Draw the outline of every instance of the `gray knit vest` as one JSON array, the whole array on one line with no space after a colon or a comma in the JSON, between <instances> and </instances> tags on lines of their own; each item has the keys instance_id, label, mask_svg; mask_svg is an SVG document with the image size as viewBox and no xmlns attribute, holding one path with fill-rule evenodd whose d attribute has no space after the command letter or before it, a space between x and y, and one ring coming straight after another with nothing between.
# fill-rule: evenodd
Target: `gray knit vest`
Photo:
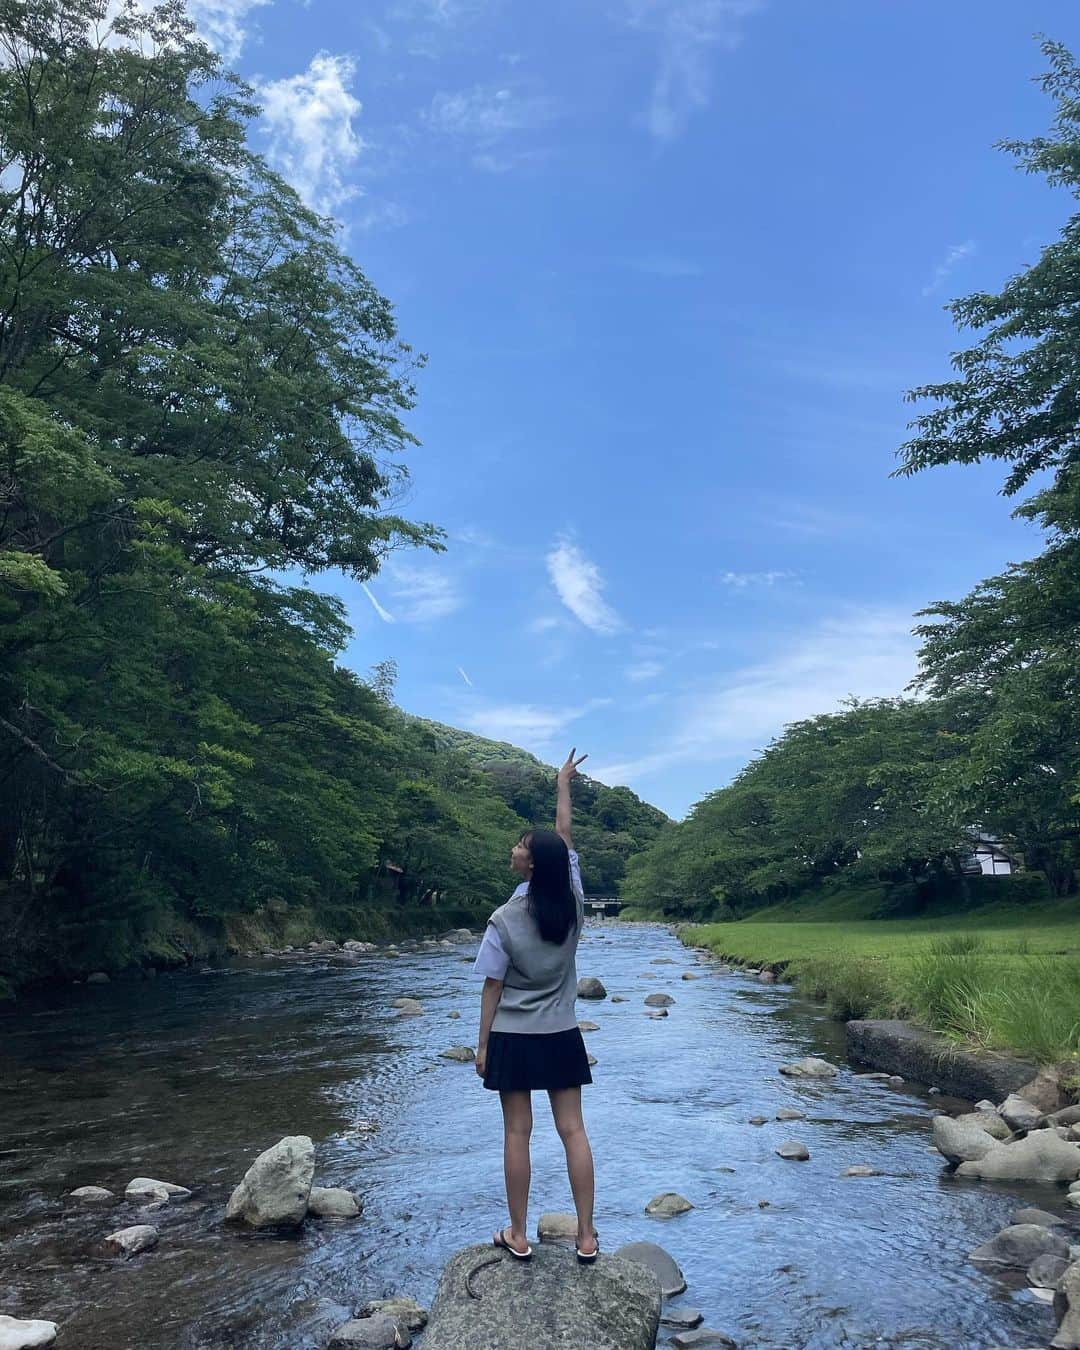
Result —
<instances>
[{"instance_id":1,"label":"gray knit vest","mask_svg":"<svg viewBox=\"0 0 1080 1350\"><path fill-rule=\"evenodd\" d=\"M577 897L577 921L562 944L547 942L541 936L535 920L529 912L527 894L517 892L493 913L489 921L497 930L502 947L511 962L504 977L502 994L492 1026L494 1032L546 1034L572 1030L577 1024L575 1003L577 991L576 952L584 916L582 901Z\"/></svg>"}]
</instances>

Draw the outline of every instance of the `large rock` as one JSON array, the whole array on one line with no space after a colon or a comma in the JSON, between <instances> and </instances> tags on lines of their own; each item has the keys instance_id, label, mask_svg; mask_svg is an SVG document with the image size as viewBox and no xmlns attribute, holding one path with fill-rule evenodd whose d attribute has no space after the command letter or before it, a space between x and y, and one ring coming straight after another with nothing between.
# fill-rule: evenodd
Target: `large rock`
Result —
<instances>
[{"instance_id":1,"label":"large rock","mask_svg":"<svg viewBox=\"0 0 1080 1350\"><path fill-rule=\"evenodd\" d=\"M674 1005L675 1001L673 997L665 993L658 992L646 996L644 1001L647 1006L654 1007L661 1007L665 1008Z\"/></svg>"},{"instance_id":2,"label":"large rock","mask_svg":"<svg viewBox=\"0 0 1080 1350\"><path fill-rule=\"evenodd\" d=\"M163 1198L167 1201L171 1199L181 1199L190 1197L192 1193L188 1188L172 1183L145 1177L135 1177L126 1187L125 1194L128 1199L148 1199L155 1200Z\"/></svg>"},{"instance_id":3,"label":"large rock","mask_svg":"<svg viewBox=\"0 0 1080 1350\"><path fill-rule=\"evenodd\" d=\"M1047 1255L1066 1259L1069 1254L1069 1245L1067 1241L1042 1225L1034 1224L1010 1225L971 1252L968 1259L975 1263L1018 1268L1026 1271L1037 1257Z\"/></svg>"},{"instance_id":4,"label":"large rock","mask_svg":"<svg viewBox=\"0 0 1080 1350\"><path fill-rule=\"evenodd\" d=\"M306 1136L286 1136L257 1158L231 1196L226 1209L226 1220L245 1222L256 1228L300 1226L307 1214L315 1164L313 1140Z\"/></svg>"},{"instance_id":5,"label":"large rock","mask_svg":"<svg viewBox=\"0 0 1080 1350\"><path fill-rule=\"evenodd\" d=\"M980 1160L995 1146L996 1140L980 1124L969 1121L962 1121L945 1116L936 1116L932 1123L933 1143L940 1153L952 1164Z\"/></svg>"},{"instance_id":6,"label":"large rock","mask_svg":"<svg viewBox=\"0 0 1080 1350\"><path fill-rule=\"evenodd\" d=\"M361 1309L360 1317L364 1318L379 1314L390 1316L401 1326L410 1332L419 1331L428 1323L428 1312L412 1298L404 1295L395 1295L388 1298L371 1300Z\"/></svg>"},{"instance_id":7,"label":"large rock","mask_svg":"<svg viewBox=\"0 0 1080 1350\"><path fill-rule=\"evenodd\" d=\"M654 1197L645 1205L645 1212L654 1217L668 1218L677 1216L690 1211L694 1208L693 1204L677 1193L665 1192Z\"/></svg>"},{"instance_id":8,"label":"large rock","mask_svg":"<svg viewBox=\"0 0 1080 1350\"><path fill-rule=\"evenodd\" d=\"M405 1350L413 1344L409 1332L391 1317L383 1314L377 1314L367 1318L351 1320L337 1327L333 1332L327 1350L350 1350L354 1347L362 1347L366 1350Z\"/></svg>"},{"instance_id":9,"label":"large rock","mask_svg":"<svg viewBox=\"0 0 1080 1350\"><path fill-rule=\"evenodd\" d=\"M996 1140L1003 1141L1011 1137L1012 1131L995 1109L988 1110L977 1110L960 1114L952 1119L965 1124L969 1123L977 1125Z\"/></svg>"},{"instance_id":10,"label":"large rock","mask_svg":"<svg viewBox=\"0 0 1080 1350\"><path fill-rule=\"evenodd\" d=\"M1050 1343L1054 1350L1080 1350L1080 1262L1075 1262L1068 1267L1058 1284L1053 1301L1054 1312L1059 1322L1058 1332Z\"/></svg>"},{"instance_id":11,"label":"large rock","mask_svg":"<svg viewBox=\"0 0 1080 1350\"><path fill-rule=\"evenodd\" d=\"M957 1175L992 1180L1049 1182L1074 1181L1080 1174L1080 1146L1059 1138L1053 1130L1037 1130L1020 1140L997 1144L981 1159L962 1163L957 1169Z\"/></svg>"},{"instance_id":12,"label":"large rock","mask_svg":"<svg viewBox=\"0 0 1080 1350\"><path fill-rule=\"evenodd\" d=\"M518 1262L488 1245L468 1247L458 1252L444 1268L423 1343L425 1350L505 1350L513 1345L542 1350L547 1347L587 1347L591 1350L653 1350L661 1306L661 1285L650 1269L615 1256L604 1256L593 1266L578 1266L574 1253L553 1243L535 1246L529 1263Z\"/></svg>"},{"instance_id":13,"label":"large rock","mask_svg":"<svg viewBox=\"0 0 1080 1350\"><path fill-rule=\"evenodd\" d=\"M821 1079L832 1078L839 1073L838 1067L821 1058L815 1057L805 1057L799 1061L779 1066L779 1072L783 1075L793 1077L800 1077Z\"/></svg>"},{"instance_id":14,"label":"large rock","mask_svg":"<svg viewBox=\"0 0 1080 1350\"><path fill-rule=\"evenodd\" d=\"M1033 1130L1038 1126L1043 1114L1039 1108L1018 1094L1010 1094L998 1108L999 1114L1011 1130Z\"/></svg>"},{"instance_id":15,"label":"large rock","mask_svg":"<svg viewBox=\"0 0 1080 1350\"><path fill-rule=\"evenodd\" d=\"M113 1192L105 1188L94 1186L84 1186L75 1189L69 1193L71 1198L84 1204L97 1205L109 1205L116 1202L117 1198Z\"/></svg>"},{"instance_id":16,"label":"large rock","mask_svg":"<svg viewBox=\"0 0 1080 1350\"><path fill-rule=\"evenodd\" d=\"M849 1058L863 1064L901 1074L906 1078L937 1086L950 1095L972 1100L985 1097L997 1101L1027 1084L1037 1075L1038 1067L1032 1062L989 1053L963 1050L939 1035L896 1019L856 1019L845 1024Z\"/></svg>"},{"instance_id":17,"label":"large rock","mask_svg":"<svg viewBox=\"0 0 1080 1350\"><path fill-rule=\"evenodd\" d=\"M631 1261L643 1265L655 1274L660 1283L664 1299L673 1297L685 1291L687 1286L682 1272L672 1257L662 1248L655 1244L647 1242L634 1242L619 1248L615 1254L617 1258Z\"/></svg>"},{"instance_id":18,"label":"large rock","mask_svg":"<svg viewBox=\"0 0 1080 1350\"><path fill-rule=\"evenodd\" d=\"M607 995L606 989L602 982L596 977L583 977L578 980L577 997L584 999L604 999Z\"/></svg>"},{"instance_id":19,"label":"large rock","mask_svg":"<svg viewBox=\"0 0 1080 1350\"><path fill-rule=\"evenodd\" d=\"M35 1319L20 1319L4 1314L0 1314L0 1350L29 1350L33 1347L47 1346L53 1344L57 1335L57 1324L51 1321Z\"/></svg>"},{"instance_id":20,"label":"large rock","mask_svg":"<svg viewBox=\"0 0 1080 1350\"><path fill-rule=\"evenodd\" d=\"M346 1189L334 1187L321 1187L312 1185L309 1196L308 1212L316 1217L325 1218L355 1218L361 1213L361 1206L355 1195Z\"/></svg>"},{"instance_id":21,"label":"large rock","mask_svg":"<svg viewBox=\"0 0 1080 1350\"><path fill-rule=\"evenodd\" d=\"M157 1245L159 1238L158 1230L149 1225L134 1225L112 1233L104 1239L105 1248L112 1253L129 1257L151 1249Z\"/></svg>"},{"instance_id":22,"label":"large rock","mask_svg":"<svg viewBox=\"0 0 1080 1350\"><path fill-rule=\"evenodd\" d=\"M1026 1271L1026 1283L1033 1288L1055 1289L1070 1264L1067 1258L1045 1253L1035 1258Z\"/></svg>"},{"instance_id":23,"label":"large rock","mask_svg":"<svg viewBox=\"0 0 1080 1350\"><path fill-rule=\"evenodd\" d=\"M1033 1079L1018 1089L1016 1095L1035 1105L1042 1114L1049 1114L1069 1106L1069 1099L1062 1090L1057 1074L1051 1069L1043 1068Z\"/></svg>"},{"instance_id":24,"label":"large rock","mask_svg":"<svg viewBox=\"0 0 1080 1350\"><path fill-rule=\"evenodd\" d=\"M1010 1218L1010 1224L1037 1224L1051 1228L1063 1226L1065 1222L1063 1218L1041 1209L1034 1207L1025 1207L1016 1211Z\"/></svg>"}]
</instances>

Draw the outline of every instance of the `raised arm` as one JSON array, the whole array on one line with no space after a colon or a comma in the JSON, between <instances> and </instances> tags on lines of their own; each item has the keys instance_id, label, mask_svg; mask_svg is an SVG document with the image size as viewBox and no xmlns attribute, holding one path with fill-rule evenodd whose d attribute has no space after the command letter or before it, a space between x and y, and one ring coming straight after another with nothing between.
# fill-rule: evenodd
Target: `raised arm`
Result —
<instances>
[{"instance_id":1,"label":"raised arm","mask_svg":"<svg viewBox=\"0 0 1080 1350\"><path fill-rule=\"evenodd\" d=\"M557 780L556 831L564 841L568 848L573 848L571 825L571 783L578 775L577 766L587 758L587 754L575 759L576 746L570 752L565 762L559 770Z\"/></svg>"}]
</instances>

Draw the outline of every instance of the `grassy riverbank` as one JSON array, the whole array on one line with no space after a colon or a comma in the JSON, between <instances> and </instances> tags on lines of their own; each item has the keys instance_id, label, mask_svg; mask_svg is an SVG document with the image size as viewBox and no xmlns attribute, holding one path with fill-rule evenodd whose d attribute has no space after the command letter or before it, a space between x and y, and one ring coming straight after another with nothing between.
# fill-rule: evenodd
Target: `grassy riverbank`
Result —
<instances>
[{"instance_id":1,"label":"grassy riverbank","mask_svg":"<svg viewBox=\"0 0 1080 1350\"><path fill-rule=\"evenodd\" d=\"M681 931L684 942L704 946L734 962L780 970L800 991L824 1000L837 1017L904 1017L969 1044L1029 1056L1046 1063L1080 1058L1080 918L1074 901L1034 906L990 905L975 910L910 919L800 918L790 911L767 910L742 921L688 926Z\"/></svg>"}]
</instances>

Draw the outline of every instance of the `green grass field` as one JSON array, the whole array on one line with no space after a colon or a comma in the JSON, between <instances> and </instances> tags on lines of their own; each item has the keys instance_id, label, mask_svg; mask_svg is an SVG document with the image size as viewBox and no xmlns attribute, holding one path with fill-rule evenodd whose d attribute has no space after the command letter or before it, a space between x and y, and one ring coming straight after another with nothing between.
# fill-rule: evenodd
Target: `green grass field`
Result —
<instances>
[{"instance_id":1,"label":"green grass field","mask_svg":"<svg viewBox=\"0 0 1080 1350\"><path fill-rule=\"evenodd\" d=\"M836 1017L906 1017L969 1044L1030 1056L1042 1062L1065 1062L1080 1057L1080 915L1076 901L1035 906L995 905L930 917L898 920L830 916L812 920L776 908L742 921L692 926L682 929L682 939L744 964L782 967L800 991L825 1000Z\"/></svg>"}]
</instances>

